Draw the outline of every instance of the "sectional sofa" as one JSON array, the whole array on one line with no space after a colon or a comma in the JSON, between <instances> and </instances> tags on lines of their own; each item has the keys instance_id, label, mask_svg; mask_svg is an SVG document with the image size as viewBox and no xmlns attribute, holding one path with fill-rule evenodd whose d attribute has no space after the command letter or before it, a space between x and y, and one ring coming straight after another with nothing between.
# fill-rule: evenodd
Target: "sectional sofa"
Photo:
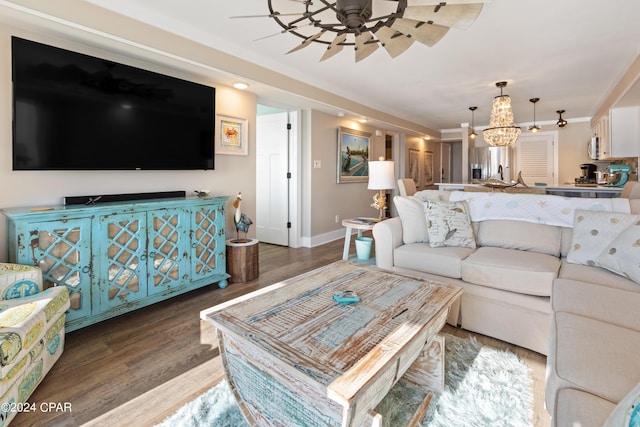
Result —
<instances>
[{"instance_id":1,"label":"sectional sofa","mask_svg":"<svg viewBox=\"0 0 640 427\"><path fill-rule=\"evenodd\" d=\"M633 190L624 192L625 198L609 199L568 198L548 195L452 192L431 190L419 192L411 197L396 197L393 201L400 216L378 223L373 229L377 266L389 270L457 284L464 289L460 302L453 307L448 320L450 324L524 347L546 355L548 361L546 393L546 403L555 425L599 426L622 398L640 379L640 321L633 308L640 306L640 285L620 271L612 272L595 261L609 245L595 239L592 223L603 223L601 228L614 234L624 225L640 224L632 214L640 214L640 185ZM617 228L603 222L619 221ZM587 218L576 226L577 218ZM584 257L575 248L583 248Z\"/></svg>"}]
</instances>

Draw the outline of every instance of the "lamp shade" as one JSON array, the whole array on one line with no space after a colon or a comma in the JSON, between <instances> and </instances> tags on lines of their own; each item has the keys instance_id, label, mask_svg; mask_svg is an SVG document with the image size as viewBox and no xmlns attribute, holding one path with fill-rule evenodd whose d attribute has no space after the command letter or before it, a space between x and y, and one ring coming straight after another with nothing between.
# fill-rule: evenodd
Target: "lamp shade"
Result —
<instances>
[{"instance_id":1,"label":"lamp shade","mask_svg":"<svg viewBox=\"0 0 640 427\"><path fill-rule=\"evenodd\" d=\"M394 161L389 161L380 160L378 161L368 161L369 169L369 174L368 189L373 190L378 190L391 189L395 188Z\"/></svg>"}]
</instances>

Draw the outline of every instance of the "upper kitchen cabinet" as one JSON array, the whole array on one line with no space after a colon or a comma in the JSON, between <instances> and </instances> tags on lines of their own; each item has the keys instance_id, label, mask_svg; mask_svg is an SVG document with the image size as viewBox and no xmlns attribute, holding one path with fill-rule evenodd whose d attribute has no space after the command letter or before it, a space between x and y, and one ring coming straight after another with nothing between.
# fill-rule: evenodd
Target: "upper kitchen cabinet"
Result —
<instances>
[{"instance_id":1,"label":"upper kitchen cabinet","mask_svg":"<svg viewBox=\"0 0 640 427\"><path fill-rule=\"evenodd\" d=\"M609 153L603 152L603 158L614 157L614 158L623 157L637 157L640 153L640 106L633 106L629 107L624 107L612 108L610 111L610 142Z\"/></svg>"},{"instance_id":2,"label":"upper kitchen cabinet","mask_svg":"<svg viewBox=\"0 0 640 427\"><path fill-rule=\"evenodd\" d=\"M640 106L631 106L627 107L618 107L610 109L609 114L601 117L595 122L592 128L593 134L599 138L598 154L597 158L602 159L626 157L637 157L640 153Z\"/></svg>"}]
</instances>

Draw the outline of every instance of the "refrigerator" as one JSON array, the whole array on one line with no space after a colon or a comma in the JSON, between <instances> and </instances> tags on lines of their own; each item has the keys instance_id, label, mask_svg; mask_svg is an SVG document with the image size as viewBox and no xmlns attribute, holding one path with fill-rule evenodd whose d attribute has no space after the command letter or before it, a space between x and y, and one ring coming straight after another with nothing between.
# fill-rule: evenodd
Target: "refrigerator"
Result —
<instances>
[{"instance_id":1,"label":"refrigerator","mask_svg":"<svg viewBox=\"0 0 640 427\"><path fill-rule=\"evenodd\" d=\"M476 182L493 178L508 182L515 179L512 169L514 164L514 150L512 146L506 147L495 147L474 147L470 149L469 158L469 176L472 182Z\"/></svg>"}]
</instances>

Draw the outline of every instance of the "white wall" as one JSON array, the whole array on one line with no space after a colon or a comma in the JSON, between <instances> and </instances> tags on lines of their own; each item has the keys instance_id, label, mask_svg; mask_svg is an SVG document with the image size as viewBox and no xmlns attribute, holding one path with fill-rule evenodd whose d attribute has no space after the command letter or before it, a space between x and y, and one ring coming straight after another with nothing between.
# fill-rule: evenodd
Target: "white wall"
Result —
<instances>
[{"instance_id":1,"label":"white wall","mask_svg":"<svg viewBox=\"0 0 640 427\"><path fill-rule=\"evenodd\" d=\"M100 49L67 40L50 38L19 29L2 26L0 30L0 182L2 186L0 192L0 207L26 207L60 205L64 196L130 193L161 191L184 190L191 196L196 189L209 188L213 195L234 195L241 190L244 197L243 211L255 218L255 156L255 130L256 100L253 94L236 90L185 72L136 59L136 55L121 55L109 50ZM215 171L12 171L12 100L11 77L11 55L10 38L12 34L17 36L108 59L216 87L216 107L219 114L249 118L249 157L215 155ZM0 261L8 260L5 216L0 216ZM227 228L233 230L231 200L227 205ZM120 154L106 152L105 155L116 156ZM251 230L250 236L255 236L255 230ZM175 147L179 150L179 140Z\"/></svg>"}]
</instances>

